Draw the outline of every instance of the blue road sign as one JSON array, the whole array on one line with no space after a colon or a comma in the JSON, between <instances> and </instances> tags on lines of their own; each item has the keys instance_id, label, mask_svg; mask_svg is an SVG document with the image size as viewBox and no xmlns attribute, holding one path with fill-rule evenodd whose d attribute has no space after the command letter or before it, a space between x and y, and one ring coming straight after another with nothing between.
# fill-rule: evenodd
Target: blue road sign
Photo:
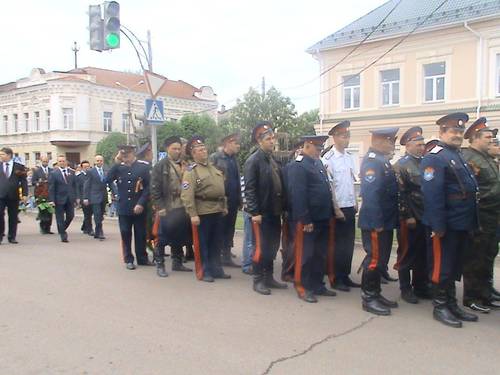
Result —
<instances>
[{"instance_id":1,"label":"blue road sign","mask_svg":"<svg viewBox=\"0 0 500 375\"><path fill-rule=\"evenodd\" d=\"M150 99L146 99L145 104L145 117L147 124L152 125L163 125L165 121L164 116L164 112L163 101L159 100Z\"/></svg>"}]
</instances>

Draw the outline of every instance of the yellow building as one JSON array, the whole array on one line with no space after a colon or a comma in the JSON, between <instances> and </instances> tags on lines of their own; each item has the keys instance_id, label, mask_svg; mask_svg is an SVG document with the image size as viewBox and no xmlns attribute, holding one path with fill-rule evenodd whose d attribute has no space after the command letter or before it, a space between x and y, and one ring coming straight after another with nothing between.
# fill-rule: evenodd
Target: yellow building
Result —
<instances>
[{"instance_id":1,"label":"yellow building","mask_svg":"<svg viewBox=\"0 0 500 375\"><path fill-rule=\"evenodd\" d=\"M427 139L436 138L438 134L435 120L450 112L460 111L468 113L472 120L480 116L487 116L490 124L497 128L500 124L500 2L495 0L417 0L391 0L314 45L307 50L319 63L322 74L320 86L320 123L316 128L318 133L325 134L335 124L346 119L351 120L351 151L361 157L366 151L370 141L369 130L378 127L397 126L401 128L400 134L411 126L421 126Z\"/></svg>"}]
</instances>

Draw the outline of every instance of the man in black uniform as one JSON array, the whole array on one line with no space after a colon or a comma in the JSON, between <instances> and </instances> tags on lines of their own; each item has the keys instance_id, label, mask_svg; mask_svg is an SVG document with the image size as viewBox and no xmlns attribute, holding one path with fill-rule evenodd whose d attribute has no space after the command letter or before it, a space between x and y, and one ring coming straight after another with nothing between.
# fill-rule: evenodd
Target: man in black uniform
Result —
<instances>
[{"instance_id":1,"label":"man in black uniform","mask_svg":"<svg viewBox=\"0 0 500 375\"><path fill-rule=\"evenodd\" d=\"M122 249L124 261L128 270L134 270L135 268L131 245L132 237L132 229L134 233L135 253L138 265L152 265L148 258L146 250L146 206L149 198L150 170L149 164L145 162L137 160L135 154L135 146L129 145L119 146L119 152L115 159L115 163L108 173L105 180L109 184L116 180L118 191L118 211L120 232L122 241Z\"/></svg>"},{"instance_id":2,"label":"man in black uniform","mask_svg":"<svg viewBox=\"0 0 500 375\"><path fill-rule=\"evenodd\" d=\"M221 253L223 266L240 268L241 267L232 260L231 250L234 245L233 243L237 214L241 204L240 175L236 156L240 149L240 137L238 133L234 133L229 135L222 139L223 149L211 155L210 160L214 166L224 173L225 188L225 192L227 199L227 204L228 214L223 218L224 224L224 230Z\"/></svg>"},{"instance_id":3,"label":"man in black uniform","mask_svg":"<svg viewBox=\"0 0 500 375\"><path fill-rule=\"evenodd\" d=\"M296 224L295 245L296 252L295 275L295 286L300 298L309 303L317 302L315 295L336 296L336 292L326 289L323 280L325 273L327 252L329 245L329 235L334 213L331 186L326 170L320 160L320 154L327 136L310 136L303 138L304 144L302 152L290 166L288 173L288 183L292 220Z\"/></svg>"},{"instance_id":4,"label":"man in black uniform","mask_svg":"<svg viewBox=\"0 0 500 375\"><path fill-rule=\"evenodd\" d=\"M429 227L427 236L429 253L428 258L432 264L430 276L433 287L433 317L444 324L456 328L462 327L462 321L477 321L478 317L461 309L457 304L455 282L460 280L462 271L463 254L466 248L471 245L470 233L477 228L477 207L476 196L478 187L472 172L467 165L460 150L463 139L465 124L469 118L466 113L454 113L443 117L436 122L440 129L439 135L440 141L421 161L422 189L424 200L424 209L423 222Z\"/></svg>"},{"instance_id":5,"label":"man in black uniform","mask_svg":"<svg viewBox=\"0 0 500 375\"><path fill-rule=\"evenodd\" d=\"M421 190L421 182L420 165L425 149L424 137L422 135L422 128L417 126L406 131L401 138L400 144L406 147L406 154L395 164L395 170L398 178L399 188L399 199L400 227L398 231L398 239L397 262L394 267L398 272L402 299L411 304L418 303L418 297L428 298L426 263L427 252L426 247L426 229L422 222L423 208L423 198Z\"/></svg>"},{"instance_id":6,"label":"man in black uniform","mask_svg":"<svg viewBox=\"0 0 500 375\"><path fill-rule=\"evenodd\" d=\"M83 215L83 222L81 228L82 233L94 236L93 226L92 221L92 207L84 204L85 197L84 196L84 187L87 182L89 178L89 174L90 165L89 161L85 160L80 163L81 170L80 173L76 175L77 202L77 204L80 204L82 209Z\"/></svg>"},{"instance_id":7,"label":"man in black uniform","mask_svg":"<svg viewBox=\"0 0 500 375\"><path fill-rule=\"evenodd\" d=\"M254 274L253 289L258 293L265 295L271 294L270 288L284 289L288 285L277 282L273 277L274 261L280 244L281 228L281 216L286 208L285 195L282 174L279 166L272 156L275 140L274 133L270 122L264 121L258 123L253 130L252 137L254 142L258 143L259 147L246 161L244 167L245 189L245 195L247 202L247 211L252 217L256 247L253 259L253 270Z\"/></svg>"},{"instance_id":8,"label":"man in black uniform","mask_svg":"<svg viewBox=\"0 0 500 375\"><path fill-rule=\"evenodd\" d=\"M389 300L381 295L381 276L386 271L393 240L393 232L398 224L398 188L395 173L387 158L393 152L398 128L384 128L371 131L372 135L372 145L363 159L361 166L361 191L362 203L360 211L358 224L362 231L362 244L367 254L363 262L362 289L362 306L364 310L377 315L390 315L390 308L398 307L397 303Z\"/></svg>"}]
</instances>

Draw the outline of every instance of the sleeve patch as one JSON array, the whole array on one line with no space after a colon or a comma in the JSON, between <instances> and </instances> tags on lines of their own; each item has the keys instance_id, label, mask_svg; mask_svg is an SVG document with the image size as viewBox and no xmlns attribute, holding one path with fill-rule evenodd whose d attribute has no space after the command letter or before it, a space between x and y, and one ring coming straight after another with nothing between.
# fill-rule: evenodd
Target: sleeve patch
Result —
<instances>
[{"instance_id":1,"label":"sleeve patch","mask_svg":"<svg viewBox=\"0 0 500 375\"><path fill-rule=\"evenodd\" d=\"M371 183L375 181L376 179L376 175L375 170L371 169L367 169L365 173L364 180L369 183Z\"/></svg>"},{"instance_id":2,"label":"sleeve patch","mask_svg":"<svg viewBox=\"0 0 500 375\"><path fill-rule=\"evenodd\" d=\"M183 181L182 184L182 189L185 190L189 189L190 185L191 184L187 181Z\"/></svg>"},{"instance_id":3,"label":"sleeve patch","mask_svg":"<svg viewBox=\"0 0 500 375\"><path fill-rule=\"evenodd\" d=\"M443 147L436 145L438 146L436 146L429 152L432 154L436 154L443 150Z\"/></svg>"},{"instance_id":4,"label":"sleeve patch","mask_svg":"<svg viewBox=\"0 0 500 375\"><path fill-rule=\"evenodd\" d=\"M423 177L425 181L430 181L434 179L435 171L433 167L426 167L424 170Z\"/></svg>"},{"instance_id":5,"label":"sleeve patch","mask_svg":"<svg viewBox=\"0 0 500 375\"><path fill-rule=\"evenodd\" d=\"M375 158L376 156L377 155L373 152L370 152L368 155L369 158Z\"/></svg>"}]
</instances>

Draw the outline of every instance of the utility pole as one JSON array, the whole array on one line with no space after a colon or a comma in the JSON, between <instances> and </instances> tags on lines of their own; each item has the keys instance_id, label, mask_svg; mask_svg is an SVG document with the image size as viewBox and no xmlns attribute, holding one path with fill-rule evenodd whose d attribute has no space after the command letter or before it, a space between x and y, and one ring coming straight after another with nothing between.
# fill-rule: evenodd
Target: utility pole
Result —
<instances>
[{"instance_id":1,"label":"utility pole","mask_svg":"<svg viewBox=\"0 0 500 375\"><path fill-rule=\"evenodd\" d=\"M127 101L128 112L127 131L127 144L130 144L130 135L132 116L131 110L131 106L130 89L129 91L129 97Z\"/></svg>"},{"instance_id":2,"label":"utility pole","mask_svg":"<svg viewBox=\"0 0 500 375\"><path fill-rule=\"evenodd\" d=\"M156 125L151 125L151 144L153 156L153 164L156 164L157 160L158 151L157 140L157 129ZM147 34L148 54L149 58L148 59L148 68L150 72L153 72L152 61L152 51L151 38L151 34L150 30L147 30Z\"/></svg>"},{"instance_id":3,"label":"utility pole","mask_svg":"<svg viewBox=\"0 0 500 375\"><path fill-rule=\"evenodd\" d=\"M74 41L74 44L72 50L74 53L74 69L77 69L77 54L80 49L79 48L76 41Z\"/></svg>"}]
</instances>

